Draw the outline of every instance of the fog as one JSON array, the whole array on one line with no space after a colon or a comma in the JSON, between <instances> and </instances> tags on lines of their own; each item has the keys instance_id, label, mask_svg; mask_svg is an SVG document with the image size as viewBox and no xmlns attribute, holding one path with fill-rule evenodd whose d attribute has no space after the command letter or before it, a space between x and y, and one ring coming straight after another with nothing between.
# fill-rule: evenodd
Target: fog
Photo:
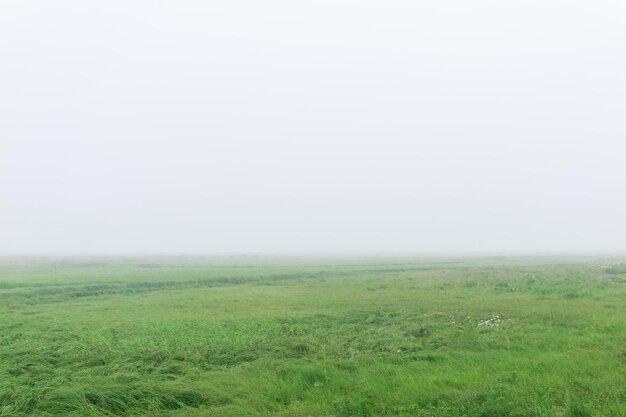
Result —
<instances>
[{"instance_id":1,"label":"fog","mask_svg":"<svg viewBox=\"0 0 626 417\"><path fill-rule=\"evenodd\" d=\"M624 3L616 1L495 0L391 1L114 1L102 2L5 0L0 3L0 254L142 254L543 253L626 252L626 32Z\"/></svg>"}]
</instances>

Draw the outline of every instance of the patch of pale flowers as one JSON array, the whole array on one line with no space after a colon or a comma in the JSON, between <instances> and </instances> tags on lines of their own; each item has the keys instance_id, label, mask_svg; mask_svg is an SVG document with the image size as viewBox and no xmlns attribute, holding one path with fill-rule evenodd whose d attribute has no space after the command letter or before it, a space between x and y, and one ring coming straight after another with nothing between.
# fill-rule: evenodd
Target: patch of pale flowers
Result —
<instances>
[{"instance_id":1,"label":"patch of pale flowers","mask_svg":"<svg viewBox=\"0 0 626 417\"><path fill-rule=\"evenodd\" d=\"M478 321L478 327L483 328L487 328L498 327L501 323L502 321L500 315L496 314L493 314L491 318L483 320Z\"/></svg>"}]
</instances>

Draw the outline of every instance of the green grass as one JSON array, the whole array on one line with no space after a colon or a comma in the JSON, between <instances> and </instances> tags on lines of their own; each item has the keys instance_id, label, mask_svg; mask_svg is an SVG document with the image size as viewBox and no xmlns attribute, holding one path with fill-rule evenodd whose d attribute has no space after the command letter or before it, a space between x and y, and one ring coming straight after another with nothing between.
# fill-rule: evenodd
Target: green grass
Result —
<instances>
[{"instance_id":1,"label":"green grass","mask_svg":"<svg viewBox=\"0 0 626 417\"><path fill-rule=\"evenodd\" d=\"M51 260L53 259L7 259L0 260L0 416L111 416L115 415L196 416L491 416L626 416L626 263L619 259L567 258L365 259L310 260L250 258L214 259L188 258L146 259L121 258Z\"/></svg>"}]
</instances>

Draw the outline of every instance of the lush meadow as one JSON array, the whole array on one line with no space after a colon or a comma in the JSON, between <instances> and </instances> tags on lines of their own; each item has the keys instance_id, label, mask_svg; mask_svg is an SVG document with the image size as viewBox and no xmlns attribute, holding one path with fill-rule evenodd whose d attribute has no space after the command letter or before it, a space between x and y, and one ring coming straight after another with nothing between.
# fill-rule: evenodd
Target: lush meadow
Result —
<instances>
[{"instance_id":1,"label":"lush meadow","mask_svg":"<svg viewBox=\"0 0 626 417\"><path fill-rule=\"evenodd\" d=\"M194 258L22 259L0 259L0 416L112 416L116 415L193 416L487 416L626 416L626 264L623 259L578 258L362 259L276 259L252 258L206 259Z\"/></svg>"}]
</instances>

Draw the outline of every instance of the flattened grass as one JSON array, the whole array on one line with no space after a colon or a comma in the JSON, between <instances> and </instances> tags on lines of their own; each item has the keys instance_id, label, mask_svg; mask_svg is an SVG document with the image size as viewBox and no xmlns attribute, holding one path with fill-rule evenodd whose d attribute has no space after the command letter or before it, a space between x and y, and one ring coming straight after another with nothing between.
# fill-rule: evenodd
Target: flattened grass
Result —
<instances>
[{"instance_id":1,"label":"flattened grass","mask_svg":"<svg viewBox=\"0 0 626 417\"><path fill-rule=\"evenodd\" d=\"M626 416L626 287L621 260L519 259L349 260L320 261L302 260L105 259L97 260L3 260L0 271L0 416L102 416L125 415L202 416ZM495 325L477 325L498 315Z\"/></svg>"}]
</instances>

